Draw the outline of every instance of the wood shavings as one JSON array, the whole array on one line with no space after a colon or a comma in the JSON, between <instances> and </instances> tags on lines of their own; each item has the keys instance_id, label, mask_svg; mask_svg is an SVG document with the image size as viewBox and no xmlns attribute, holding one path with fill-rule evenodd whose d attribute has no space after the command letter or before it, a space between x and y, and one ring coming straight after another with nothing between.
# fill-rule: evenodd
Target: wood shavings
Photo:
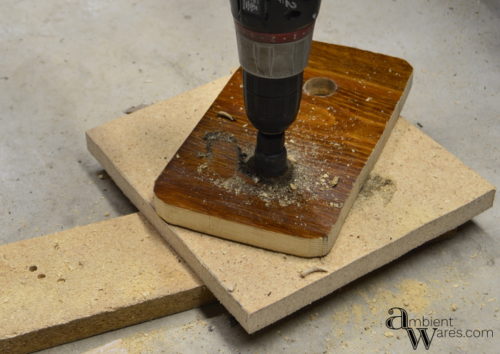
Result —
<instances>
[{"instance_id":1,"label":"wood shavings","mask_svg":"<svg viewBox=\"0 0 500 354\"><path fill-rule=\"evenodd\" d=\"M218 112L217 113L217 117L223 118L228 120L231 121L236 121L236 120L233 116L228 113L224 111L220 111Z\"/></svg>"},{"instance_id":2,"label":"wood shavings","mask_svg":"<svg viewBox=\"0 0 500 354\"><path fill-rule=\"evenodd\" d=\"M99 172L97 175L97 177L101 180L108 179L109 177L105 171L101 171L103 172Z\"/></svg>"},{"instance_id":3,"label":"wood shavings","mask_svg":"<svg viewBox=\"0 0 500 354\"><path fill-rule=\"evenodd\" d=\"M128 108L123 112L126 114L131 114L146 107L148 107L148 104L140 104L136 106L132 106Z\"/></svg>"},{"instance_id":4,"label":"wood shavings","mask_svg":"<svg viewBox=\"0 0 500 354\"><path fill-rule=\"evenodd\" d=\"M206 162L202 164L197 167L197 170L198 174L201 174L205 168L206 169L208 166L208 165Z\"/></svg>"},{"instance_id":5,"label":"wood shavings","mask_svg":"<svg viewBox=\"0 0 500 354\"><path fill-rule=\"evenodd\" d=\"M310 275L314 273L327 273L329 272L325 269L317 267L314 267L307 270L300 272L300 276L301 278L305 278Z\"/></svg>"}]
</instances>

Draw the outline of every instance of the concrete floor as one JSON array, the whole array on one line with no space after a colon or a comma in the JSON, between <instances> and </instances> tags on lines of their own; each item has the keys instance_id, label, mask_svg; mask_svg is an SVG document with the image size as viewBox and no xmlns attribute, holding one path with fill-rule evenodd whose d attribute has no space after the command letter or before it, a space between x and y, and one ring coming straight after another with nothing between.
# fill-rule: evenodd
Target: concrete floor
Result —
<instances>
[{"instance_id":1,"label":"concrete floor","mask_svg":"<svg viewBox=\"0 0 500 354\"><path fill-rule=\"evenodd\" d=\"M133 212L134 208L111 181L97 178L101 168L85 149L84 131L119 116L130 106L162 100L227 74L238 64L233 27L227 0L162 1L58 0L34 1L2 0L0 7L0 243L13 242ZM456 328L493 329L495 337L476 339L435 339L430 351L461 353L473 352L494 353L500 348L499 306L499 267L500 205L496 203L495 207L459 229L455 234L423 247L335 293L256 335L248 337L220 305L212 305L51 349L46 353L76 353L109 344L106 351L125 352L293 352L302 353L347 352L412 352L407 336L390 337L384 325L388 308L407 302L414 314L443 318L453 316L456 320ZM410 121L423 125L422 129L495 185L500 186L500 0L379 0L323 1L315 38L406 58L415 68L414 86L403 113Z\"/></svg>"}]
</instances>

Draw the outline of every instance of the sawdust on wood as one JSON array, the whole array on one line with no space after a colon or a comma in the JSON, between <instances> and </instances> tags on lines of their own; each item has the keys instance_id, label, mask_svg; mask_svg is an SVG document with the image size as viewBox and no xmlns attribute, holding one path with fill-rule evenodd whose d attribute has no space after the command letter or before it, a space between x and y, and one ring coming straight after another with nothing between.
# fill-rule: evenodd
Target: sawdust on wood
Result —
<instances>
[{"instance_id":1,"label":"sawdust on wood","mask_svg":"<svg viewBox=\"0 0 500 354\"><path fill-rule=\"evenodd\" d=\"M293 205L299 207L307 200L318 200L324 197L320 192L336 190L341 182L341 177L325 172L321 167L312 168L306 164L311 154L315 153L314 147L303 153L295 151L289 154L289 172L283 177L265 180L258 177L253 171L251 154L253 147L241 147L234 135L222 131L206 132L203 138L205 145L205 150L197 153L200 163L197 168L198 174L216 186L228 192L237 196L241 194L256 197L268 206L276 202L281 208ZM209 161L214 158L213 149L216 143L228 143L233 144L238 155L238 163L232 176L228 177L218 176L210 167ZM342 208L344 204L335 198L335 194L332 192L330 200L326 201L327 205L336 208Z\"/></svg>"},{"instance_id":2,"label":"sawdust on wood","mask_svg":"<svg viewBox=\"0 0 500 354\"><path fill-rule=\"evenodd\" d=\"M300 276L301 278L305 278L310 275L316 273L325 273L329 272L325 269L318 267L314 267L300 272Z\"/></svg>"},{"instance_id":3,"label":"sawdust on wood","mask_svg":"<svg viewBox=\"0 0 500 354\"><path fill-rule=\"evenodd\" d=\"M397 190L397 186L393 180L383 177L377 174L371 174L368 179L363 186L361 190L359 195L365 198L370 198L376 194L381 196L384 202L384 205L387 205L392 199L394 194Z\"/></svg>"},{"instance_id":4,"label":"sawdust on wood","mask_svg":"<svg viewBox=\"0 0 500 354\"><path fill-rule=\"evenodd\" d=\"M217 112L217 117L223 118L226 119L230 121L236 121L236 119L230 114L224 111L221 111Z\"/></svg>"}]
</instances>

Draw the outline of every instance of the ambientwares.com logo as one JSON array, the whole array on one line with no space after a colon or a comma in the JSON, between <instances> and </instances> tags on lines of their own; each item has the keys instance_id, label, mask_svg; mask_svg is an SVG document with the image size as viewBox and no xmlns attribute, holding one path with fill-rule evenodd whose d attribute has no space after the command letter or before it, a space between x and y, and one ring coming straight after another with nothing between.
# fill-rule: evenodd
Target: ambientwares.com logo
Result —
<instances>
[{"instance_id":1,"label":"ambientwares.com logo","mask_svg":"<svg viewBox=\"0 0 500 354\"><path fill-rule=\"evenodd\" d=\"M493 338L494 334L493 329L457 329L454 325L455 318L429 318L424 316L420 318L410 318L406 310L399 307L394 307L388 310L389 316L385 322L387 327L392 330L405 330L408 336L411 345L416 351L421 341L427 351L433 342L436 338Z\"/></svg>"}]
</instances>

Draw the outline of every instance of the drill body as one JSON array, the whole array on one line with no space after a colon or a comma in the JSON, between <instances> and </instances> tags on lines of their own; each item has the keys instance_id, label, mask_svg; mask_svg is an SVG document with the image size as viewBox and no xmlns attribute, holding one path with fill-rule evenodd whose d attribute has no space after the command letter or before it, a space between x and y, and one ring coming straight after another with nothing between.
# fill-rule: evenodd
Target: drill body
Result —
<instances>
[{"instance_id":1,"label":"drill body","mask_svg":"<svg viewBox=\"0 0 500 354\"><path fill-rule=\"evenodd\" d=\"M253 163L255 173L261 177L278 177L285 174L288 169L287 153L285 145L285 130L295 121L299 108L302 95L303 72L307 64L311 47L314 24L319 11L321 0L230 0L232 13L235 20L239 57L243 70L244 95L246 112L249 119L258 131L257 141Z\"/></svg>"}]
</instances>

